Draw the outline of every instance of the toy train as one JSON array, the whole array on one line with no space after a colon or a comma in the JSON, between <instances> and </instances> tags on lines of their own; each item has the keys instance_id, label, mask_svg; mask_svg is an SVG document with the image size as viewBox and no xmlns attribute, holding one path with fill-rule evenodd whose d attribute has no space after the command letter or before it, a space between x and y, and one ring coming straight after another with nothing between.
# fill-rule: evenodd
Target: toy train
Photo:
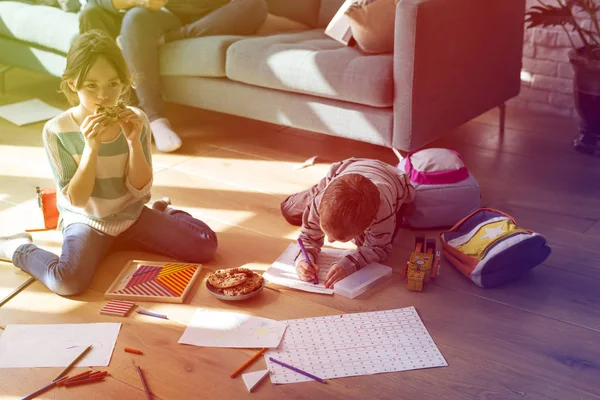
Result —
<instances>
[{"instance_id":1,"label":"toy train","mask_svg":"<svg viewBox=\"0 0 600 400\"><path fill-rule=\"evenodd\" d=\"M415 239L415 249L412 253L408 262L403 266L402 273L406 281L407 288L412 291L422 291L425 284L428 284L431 280L435 280L439 273L440 250L436 250L436 243L435 239L429 239L423 236L417 236Z\"/></svg>"}]
</instances>

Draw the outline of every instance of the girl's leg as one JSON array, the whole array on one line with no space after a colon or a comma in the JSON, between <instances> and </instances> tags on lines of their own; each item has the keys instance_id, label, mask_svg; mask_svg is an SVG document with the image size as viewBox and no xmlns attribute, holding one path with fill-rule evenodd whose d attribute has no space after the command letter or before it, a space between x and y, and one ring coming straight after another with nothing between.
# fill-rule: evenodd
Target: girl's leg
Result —
<instances>
[{"instance_id":1,"label":"girl's leg","mask_svg":"<svg viewBox=\"0 0 600 400\"><path fill-rule=\"evenodd\" d=\"M39 248L33 244L22 245L14 252L13 263L18 267L34 276L55 293L65 296L74 295L82 292L88 288L97 267L108 251L116 238L103 233L83 224L78 223L67 226L63 233L63 240L62 253L60 257L50 252Z\"/></svg>"},{"instance_id":2,"label":"girl's leg","mask_svg":"<svg viewBox=\"0 0 600 400\"><path fill-rule=\"evenodd\" d=\"M167 213L153 210L145 206L140 216L134 225L117 237L119 248L125 247L138 248L148 252L165 255L183 262L201 263L212 259L216 250L218 243L216 235L205 223L180 210L172 210Z\"/></svg>"}]
</instances>

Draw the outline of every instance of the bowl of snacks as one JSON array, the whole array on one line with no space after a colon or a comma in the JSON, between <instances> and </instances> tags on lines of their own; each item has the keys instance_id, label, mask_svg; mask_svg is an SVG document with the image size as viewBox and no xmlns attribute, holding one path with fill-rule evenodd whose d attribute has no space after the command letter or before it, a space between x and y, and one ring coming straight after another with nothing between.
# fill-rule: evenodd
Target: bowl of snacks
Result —
<instances>
[{"instance_id":1,"label":"bowl of snacks","mask_svg":"<svg viewBox=\"0 0 600 400\"><path fill-rule=\"evenodd\" d=\"M249 269L240 267L228 269L218 270L208 275L206 282L206 286L209 292L216 297L222 300L236 301L243 300L253 297L259 293L264 287L264 280L261 275L254 272Z\"/></svg>"}]
</instances>

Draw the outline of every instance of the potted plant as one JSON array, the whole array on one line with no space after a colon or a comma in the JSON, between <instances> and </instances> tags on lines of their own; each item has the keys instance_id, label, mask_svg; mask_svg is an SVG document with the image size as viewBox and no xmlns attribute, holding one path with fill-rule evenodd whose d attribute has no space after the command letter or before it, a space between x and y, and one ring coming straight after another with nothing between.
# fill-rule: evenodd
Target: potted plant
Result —
<instances>
[{"instance_id":1,"label":"potted plant","mask_svg":"<svg viewBox=\"0 0 600 400\"><path fill-rule=\"evenodd\" d=\"M600 27L598 13L600 9L600 0L555 0L558 5L548 5L538 0L539 5L533 6L526 12L526 23L529 23L528 28L538 27L560 26L567 34L573 48L569 53L569 59L574 70L574 96L575 106L581 119L579 133L574 142L574 148L579 151L591 154L600 155ZM582 17L591 20L590 29L586 28L582 22ZM572 40L567 28L576 33L576 41Z\"/></svg>"}]
</instances>

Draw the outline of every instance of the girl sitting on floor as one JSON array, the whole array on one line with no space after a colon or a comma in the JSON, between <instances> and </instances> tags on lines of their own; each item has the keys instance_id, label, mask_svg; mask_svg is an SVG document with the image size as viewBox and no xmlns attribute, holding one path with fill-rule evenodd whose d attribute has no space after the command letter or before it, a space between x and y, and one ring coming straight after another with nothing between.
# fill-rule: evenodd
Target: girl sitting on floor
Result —
<instances>
[{"instance_id":1,"label":"girl sitting on floor","mask_svg":"<svg viewBox=\"0 0 600 400\"><path fill-rule=\"evenodd\" d=\"M30 234L22 233L0 238L0 259L11 261L16 266L33 275L54 292L61 295L73 295L84 291L90 284L96 268L111 248L142 250L171 257L180 261L198 263L212 259L217 247L216 234L203 222L182 211L172 208L168 200L156 201L151 209L144 205L149 201L153 177L151 162L151 133L147 117L141 110L131 107L117 107L118 102L126 97L131 87L131 78L122 55L114 40L99 31L90 31L80 36L73 44L67 56L67 63L60 88L74 107L51 120L44 126L43 135L44 145L57 187L57 203L61 216L64 240L60 257L34 246ZM115 110L116 114L112 116L100 110Z\"/></svg>"}]
</instances>

